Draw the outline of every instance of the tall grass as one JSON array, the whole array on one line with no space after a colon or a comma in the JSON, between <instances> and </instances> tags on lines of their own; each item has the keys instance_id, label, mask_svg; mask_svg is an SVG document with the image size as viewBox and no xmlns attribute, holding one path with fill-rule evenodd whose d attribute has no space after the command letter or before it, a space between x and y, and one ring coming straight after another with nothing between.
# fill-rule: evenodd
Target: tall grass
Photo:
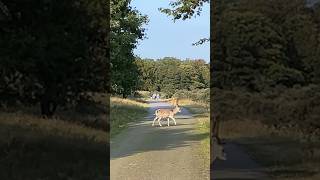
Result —
<instances>
[{"instance_id":1,"label":"tall grass","mask_svg":"<svg viewBox=\"0 0 320 180\"><path fill-rule=\"evenodd\" d=\"M215 112L219 114L222 121L221 126L221 136L241 145L260 163L266 167L274 179L317 179L320 174L320 144L318 120L320 104L318 103L319 95L319 88L315 86L310 86L301 88L297 87L289 89L283 88L275 88L259 93L251 93L241 89L225 90L214 89L213 103Z\"/></svg>"},{"instance_id":2,"label":"tall grass","mask_svg":"<svg viewBox=\"0 0 320 180\"><path fill-rule=\"evenodd\" d=\"M273 179L304 179L317 180L320 174L320 142L313 142L317 144L314 148L314 153L311 159L308 149L310 145L309 142L302 141L296 131L292 131L290 132L271 128L265 124L258 120L229 119L228 121L222 121L220 132L221 137L227 139L232 142L238 144L247 150L248 153L259 163L266 168L268 173L272 176Z\"/></svg>"},{"instance_id":3,"label":"tall grass","mask_svg":"<svg viewBox=\"0 0 320 180\"><path fill-rule=\"evenodd\" d=\"M210 103L210 89L208 88L206 89L195 89L190 91L186 90L177 90L175 94L172 96L182 99L188 99L194 101L192 102L197 102L202 104L203 105L207 107Z\"/></svg>"},{"instance_id":4,"label":"tall grass","mask_svg":"<svg viewBox=\"0 0 320 180\"><path fill-rule=\"evenodd\" d=\"M107 128L108 124L107 117L107 112L108 96L102 94L97 96L100 101L83 102L77 105L63 108L59 107L55 117L50 119L44 119L39 116L38 107L12 107L2 108L0 112L0 180L38 180L42 179L51 180L61 180L74 179L85 180L89 179L102 180L107 179L109 169L105 158L109 155L108 148L109 138Z\"/></svg>"},{"instance_id":5,"label":"tall grass","mask_svg":"<svg viewBox=\"0 0 320 180\"><path fill-rule=\"evenodd\" d=\"M22 179L26 180L45 179L51 180L74 179L84 180L89 179L93 179L102 180L107 178L108 170L105 158L108 154L105 147L108 143L108 133L105 131L94 129L81 124L63 121L58 119L42 119L37 116L20 113L0 113L0 179L7 180L18 180Z\"/></svg>"},{"instance_id":6,"label":"tall grass","mask_svg":"<svg viewBox=\"0 0 320 180\"><path fill-rule=\"evenodd\" d=\"M116 97L111 97L110 112L111 125L111 129L110 133L112 137L117 134L122 130L128 127L128 124L132 122L136 122L142 120L147 114L147 112L148 104L142 101L138 101L133 99L124 99Z\"/></svg>"}]
</instances>

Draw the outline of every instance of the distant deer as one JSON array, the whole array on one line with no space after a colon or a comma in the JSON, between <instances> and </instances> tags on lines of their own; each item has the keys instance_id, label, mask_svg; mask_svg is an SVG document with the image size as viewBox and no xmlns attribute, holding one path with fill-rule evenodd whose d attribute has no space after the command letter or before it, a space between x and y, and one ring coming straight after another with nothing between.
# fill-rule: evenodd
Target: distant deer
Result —
<instances>
[{"instance_id":1,"label":"distant deer","mask_svg":"<svg viewBox=\"0 0 320 180\"><path fill-rule=\"evenodd\" d=\"M154 118L152 126L154 126L155 121L158 119L158 122L160 126L162 126L160 122L161 119L163 118L167 118L168 126L170 126L170 118L173 119L173 120L176 126L176 122L174 116L174 115L181 111L180 107L176 106L175 107L174 109L157 109L155 112L156 117Z\"/></svg>"},{"instance_id":2,"label":"distant deer","mask_svg":"<svg viewBox=\"0 0 320 180\"><path fill-rule=\"evenodd\" d=\"M219 120L218 118L217 120L215 115L213 115L213 123L209 124L211 125L211 164L213 164L213 163L216 159L225 160L227 159L227 156L224 150L223 144L222 143L219 137Z\"/></svg>"}]
</instances>

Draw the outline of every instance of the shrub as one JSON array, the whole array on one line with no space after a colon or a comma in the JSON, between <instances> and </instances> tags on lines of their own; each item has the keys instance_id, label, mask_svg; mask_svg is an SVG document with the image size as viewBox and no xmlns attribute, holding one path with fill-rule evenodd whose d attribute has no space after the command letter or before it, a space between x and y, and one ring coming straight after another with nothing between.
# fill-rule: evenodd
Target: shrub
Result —
<instances>
[{"instance_id":1,"label":"shrub","mask_svg":"<svg viewBox=\"0 0 320 180\"><path fill-rule=\"evenodd\" d=\"M315 85L311 85L306 87L301 87L287 88L279 87L271 88L262 93L251 93L242 89L225 90L219 89L213 89L213 105L214 113L218 113L223 120L234 119L251 119L260 120L269 126L277 129L294 127L299 129L306 134L320 134L320 124L319 120L320 116L320 87Z\"/></svg>"},{"instance_id":2,"label":"shrub","mask_svg":"<svg viewBox=\"0 0 320 180\"><path fill-rule=\"evenodd\" d=\"M180 98L185 98L193 100L193 101L202 103L209 104L210 102L210 89L208 88L204 89L195 89L191 91L185 90L180 90L176 91L176 92L173 96L173 97Z\"/></svg>"}]
</instances>

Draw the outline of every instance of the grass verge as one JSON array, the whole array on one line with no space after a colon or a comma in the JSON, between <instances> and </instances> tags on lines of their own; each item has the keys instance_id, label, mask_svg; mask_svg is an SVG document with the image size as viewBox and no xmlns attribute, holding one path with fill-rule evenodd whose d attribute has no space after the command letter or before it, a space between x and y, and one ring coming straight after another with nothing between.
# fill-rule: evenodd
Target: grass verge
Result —
<instances>
[{"instance_id":1,"label":"grass verge","mask_svg":"<svg viewBox=\"0 0 320 180\"><path fill-rule=\"evenodd\" d=\"M105 158L109 153L109 135L107 130L108 123L106 113L108 99L106 94L100 94L96 96L100 101L90 101L81 103L75 107L61 108L59 106L54 118L48 119L39 118L39 107L25 107L21 106L9 107L0 111L0 179L7 180L38 180L42 179L51 180L69 180L74 179L85 180L90 179L101 180L108 179L109 170Z\"/></svg>"},{"instance_id":2,"label":"grass verge","mask_svg":"<svg viewBox=\"0 0 320 180\"><path fill-rule=\"evenodd\" d=\"M197 120L198 122L197 127L197 131L201 134L205 134L206 136L205 138L201 140L200 145L201 143L200 149L201 155L206 163L206 166L209 167L210 163L210 114L207 108L209 107L204 104L198 103L188 99L179 99L179 105L180 105L188 109L194 116Z\"/></svg>"},{"instance_id":3,"label":"grass verge","mask_svg":"<svg viewBox=\"0 0 320 180\"><path fill-rule=\"evenodd\" d=\"M315 180L320 178L320 142L313 142L314 153L311 159L308 153L310 144L303 141L299 133L295 131L277 131L268 127L259 121L247 120L229 120L221 123L221 136L244 147L251 156L259 163L266 168L266 171L271 175L273 179L286 180Z\"/></svg>"},{"instance_id":4,"label":"grass verge","mask_svg":"<svg viewBox=\"0 0 320 180\"><path fill-rule=\"evenodd\" d=\"M110 133L111 137L112 137L120 132L124 129L128 127L128 123L135 122L142 120L147 114L147 112L148 104L143 101L138 100L134 99L124 99L116 97L111 97L111 104L110 102L111 109L110 113L111 119L111 128Z\"/></svg>"},{"instance_id":5,"label":"grass verge","mask_svg":"<svg viewBox=\"0 0 320 180\"><path fill-rule=\"evenodd\" d=\"M7 113L1 112L0 117L0 179L21 180L38 180L36 179L59 180L74 179L85 180L89 179L102 180L107 178L108 170L105 159L109 152L105 149L108 142L108 133L105 131L84 126L85 125L64 121L57 119L42 119L37 116L20 113Z\"/></svg>"}]
</instances>

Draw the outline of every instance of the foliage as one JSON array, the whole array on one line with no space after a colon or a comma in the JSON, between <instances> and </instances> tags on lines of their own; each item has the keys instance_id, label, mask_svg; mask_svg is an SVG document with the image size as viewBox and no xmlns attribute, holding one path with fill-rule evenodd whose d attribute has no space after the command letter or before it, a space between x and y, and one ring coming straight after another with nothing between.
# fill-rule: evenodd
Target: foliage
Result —
<instances>
[{"instance_id":1,"label":"foliage","mask_svg":"<svg viewBox=\"0 0 320 180\"><path fill-rule=\"evenodd\" d=\"M314 134L319 135L320 133L320 125L318 120L320 116L319 114L320 110L319 97L320 99L319 88L317 84L304 87L295 87L289 89L283 86L279 86L275 88L267 89L269 90L262 93L251 93L243 89L235 89L231 91L217 89L213 89L214 93L213 105L214 112L224 116L220 116L225 120L232 119L243 119L260 120L271 127L278 129L287 128L297 128L308 135Z\"/></svg>"},{"instance_id":2,"label":"foliage","mask_svg":"<svg viewBox=\"0 0 320 180\"><path fill-rule=\"evenodd\" d=\"M168 15L169 16L173 17L173 21L179 20L180 19L184 20L189 19L196 16L200 16L201 12L202 12L202 8L205 3L210 3L210 0L179 0L177 1L168 3L170 4L168 5L172 7L170 8L159 8L159 11ZM201 45L205 43L210 41L210 38L201 38L201 39L194 43L191 44L195 46Z\"/></svg>"},{"instance_id":3,"label":"foliage","mask_svg":"<svg viewBox=\"0 0 320 180\"><path fill-rule=\"evenodd\" d=\"M174 20L180 19L185 20L185 19L189 19L195 15L200 15L201 11L202 11L202 7L204 3L208 3L211 1L207 0L177 0L179 1L172 2L171 1L169 5L173 8L172 9L168 8L159 8L160 11L167 14L167 15L172 16Z\"/></svg>"},{"instance_id":4,"label":"foliage","mask_svg":"<svg viewBox=\"0 0 320 180\"><path fill-rule=\"evenodd\" d=\"M192 91L182 90L177 90L175 94L173 96L178 98L181 99L185 99L183 98L189 99L193 101L205 104L210 104L210 89L208 88L204 89L197 89Z\"/></svg>"},{"instance_id":5,"label":"foliage","mask_svg":"<svg viewBox=\"0 0 320 180\"><path fill-rule=\"evenodd\" d=\"M136 46L138 40L142 39L145 35L145 29L141 26L147 23L147 16L142 16L137 10L133 9L129 6L131 0L111 0L111 32L110 36L111 50L111 82L113 93L117 94L121 94L126 97L133 92L136 88L138 84L138 80L137 78L139 74L137 67L134 63L135 58L133 54L133 50Z\"/></svg>"},{"instance_id":6,"label":"foliage","mask_svg":"<svg viewBox=\"0 0 320 180\"><path fill-rule=\"evenodd\" d=\"M209 69L209 65L203 60L188 60L182 61L176 58L166 57L167 58L160 59L156 61L151 59L141 59L137 58L136 63L141 73L139 77L140 84L139 89L149 91L154 91L160 89L161 92L166 94L167 97L171 97L173 95L179 90L187 90L204 89L209 87L209 78L210 74Z\"/></svg>"},{"instance_id":7,"label":"foliage","mask_svg":"<svg viewBox=\"0 0 320 180\"><path fill-rule=\"evenodd\" d=\"M243 87L252 92L260 92L269 87L273 87L279 85L283 85L290 88L296 85L306 85L317 82L318 69L314 67L318 67L319 41L319 24L316 11L306 7L303 0L298 0L294 3L290 3L286 0L276 1L264 1L260 0L254 1L241 0L222 4L219 17L217 21L219 37L216 37L217 42L211 51L217 52L212 61L213 74L212 78L214 87L226 89L231 89L234 87Z\"/></svg>"},{"instance_id":8,"label":"foliage","mask_svg":"<svg viewBox=\"0 0 320 180\"><path fill-rule=\"evenodd\" d=\"M92 0L50 1L30 0L26 1L10 0L11 1L3 0L3 4L7 7L8 11L7 16L3 16L0 19L1 26L0 45L1 52L0 57L0 84L1 104L9 100L14 103L17 101L27 104L41 102L42 114L50 117L53 113L57 106L76 101L87 91L103 91L108 89L106 71L108 68L108 23L108 2L103 0Z\"/></svg>"},{"instance_id":9,"label":"foliage","mask_svg":"<svg viewBox=\"0 0 320 180\"><path fill-rule=\"evenodd\" d=\"M145 103L129 99L124 99L113 97L111 97L110 108L110 120L111 130L110 132L111 138L129 125L127 124L135 121L141 120L141 117L143 117L147 115L147 109L148 105Z\"/></svg>"},{"instance_id":10,"label":"foliage","mask_svg":"<svg viewBox=\"0 0 320 180\"><path fill-rule=\"evenodd\" d=\"M320 130L319 119L320 115L319 92L320 83L319 58L320 36L319 5L307 6L305 0L254 0L239 0L227 2L214 1L214 9L211 13L212 18L211 29L212 44L211 49L212 56L211 63L211 86L212 99L211 114L218 114L220 119L225 121L221 127L233 132L244 131L239 133L244 136L256 137L248 141L256 139L260 142L265 132L272 132L270 141L273 145L273 150L266 147L256 150L263 154L278 152L281 147L274 139L274 133L281 134L290 134L290 139L298 138L300 142L294 144L303 144L303 154L290 156L298 157L307 161L315 157L316 144L319 140ZM281 164L291 162L286 156L282 161L271 162L277 166ZM236 140L241 142L242 137ZM281 158L275 157L273 161Z\"/></svg>"}]
</instances>

